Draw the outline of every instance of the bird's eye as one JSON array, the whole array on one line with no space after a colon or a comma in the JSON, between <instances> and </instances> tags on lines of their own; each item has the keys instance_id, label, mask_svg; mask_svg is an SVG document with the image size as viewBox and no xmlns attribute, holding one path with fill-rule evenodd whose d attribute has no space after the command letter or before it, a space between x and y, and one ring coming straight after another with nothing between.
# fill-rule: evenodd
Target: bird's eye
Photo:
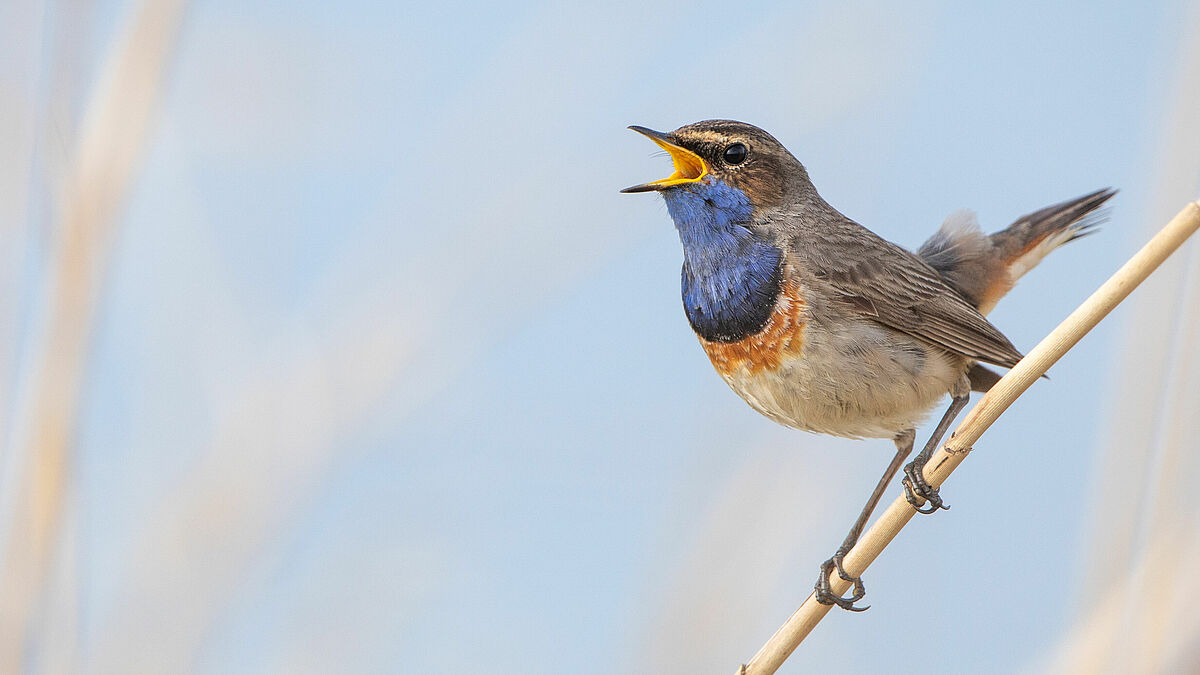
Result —
<instances>
[{"instance_id":1,"label":"bird's eye","mask_svg":"<svg viewBox=\"0 0 1200 675\"><path fill-rule=\"evenodd\" d=\"M736 165L745 161L748 151L745 145L739 142L731 144L724 149L722 157L725 162L730 165Z\"/></svg>"}]
</instances>

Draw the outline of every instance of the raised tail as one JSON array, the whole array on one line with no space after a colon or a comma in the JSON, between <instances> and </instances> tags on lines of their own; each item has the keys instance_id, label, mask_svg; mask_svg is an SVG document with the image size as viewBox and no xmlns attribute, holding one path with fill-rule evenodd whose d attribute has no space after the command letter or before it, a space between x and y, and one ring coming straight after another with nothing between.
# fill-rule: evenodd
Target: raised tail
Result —
<instances>
[{"instance_id":1,"label":"raised tail","mask_svg":"<svg viewBox=\"0 0 1200 675\"><path fill-rule=\"evenodd\" d=\"M1103 218L1096 210L1117 192L1107 188L1024 215L1004 230L988 235L983 233L971 212L961 211L951 214L936 234L919 249L918 255L939 272L943 279L986 315L1013 286L1018 279L1035 266L1050 252L1061 245L1092 233ZM1001 376L980 364L973 364L968 374L973 391L987 391Z\"/></svg>"},{"instance_id":2,"label":"raised tail","mask_svg":"<svg viewBox=\"0 0 1200 675\"><path fill-rule=\"evenodd\" d=\"M986 315L1013 286L1018 279L1035 266L1051 251L1068 242L1090 234L1104 218L1095 211L1115 194L1116 190L1107 188L1024 215L1004 230L988 235L981 231L972 213L961 211L951 214L936 234L919 249L918 255L939 272L943 279Z\"/></svg>"}]
</instances>

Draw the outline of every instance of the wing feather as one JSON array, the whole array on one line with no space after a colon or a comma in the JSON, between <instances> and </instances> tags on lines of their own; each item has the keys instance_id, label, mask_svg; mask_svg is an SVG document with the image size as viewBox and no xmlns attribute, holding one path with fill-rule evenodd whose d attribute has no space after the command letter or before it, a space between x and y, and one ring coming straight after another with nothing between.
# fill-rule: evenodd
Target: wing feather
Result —
<instances>
[{"instance_id":1,"label":"wing feather","mask_svg":"<svg viewBox=\"0 0 1200 675\"><path fill-rule=\"evenodd\" d=\"M975 360L1011 368L1022 356L1009 340L960 294L944 282L935 270L915 255L881 238L856 223L843 218L824 223L822 228L805 228L798 233L791 249L805 268L834 290L838 297L863 316L896 330Z\"/></svg>"}]
</instances>

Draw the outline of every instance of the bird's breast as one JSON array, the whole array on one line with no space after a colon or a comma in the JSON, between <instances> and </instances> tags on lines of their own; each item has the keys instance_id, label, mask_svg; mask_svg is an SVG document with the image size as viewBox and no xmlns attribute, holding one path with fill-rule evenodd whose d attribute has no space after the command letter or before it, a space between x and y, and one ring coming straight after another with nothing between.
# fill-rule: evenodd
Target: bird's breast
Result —
<instances>
[{"instance_id":1,"label":"bird's breast","mask_svg":"<svg viewBox=\"0 0 1200 675\"><path fill-rule=\"evenodd\" d=\"M730 342L712 341L698 335L702 346L716 370L727 380L734 375L745 374L753 375L776 370L788 359L800 357L804 346L804 334L806 322L806 304L802 290L796 282L785 279L774 306L761 330L742 339Z\"/></svg>"},{"instance_id":2,"label":"bird's breast","mask_svg":"<svg viewBox=\"0 0 1200 675\"><path fill-rule=\"evenodd\" d=\"M965 370L966 360L869 320L858 317L829 314L829 306L790 275L785 275L784 287L763 329L738 341L717 342L700 339L703 348L721 378L753 408L773 420L793 428L847 437L890 437L917 424Z\"/></svg>"}]
</instances>

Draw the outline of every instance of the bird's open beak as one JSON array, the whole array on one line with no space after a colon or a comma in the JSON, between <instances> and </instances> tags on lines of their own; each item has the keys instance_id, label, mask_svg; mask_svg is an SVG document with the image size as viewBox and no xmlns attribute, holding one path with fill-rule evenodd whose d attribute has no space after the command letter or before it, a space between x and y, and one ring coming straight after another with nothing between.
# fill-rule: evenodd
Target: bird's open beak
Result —
<instances>
[{"instance_id":1,"label":"bird's open beak","mask_svg":"<svg viewBox=\"0 0 1200 675\"><path fill-rule=\"evenodd\" d=\"M636 193L652 191L660 191L674 186L701 181L708 173L708 169L703 159L693 152L673 143L670 135L639 126L630 126L628 128L645 136L669 153L673 161L674 171L669 177L622 189L621 193Z\"/></svg>"}]
</instances>

